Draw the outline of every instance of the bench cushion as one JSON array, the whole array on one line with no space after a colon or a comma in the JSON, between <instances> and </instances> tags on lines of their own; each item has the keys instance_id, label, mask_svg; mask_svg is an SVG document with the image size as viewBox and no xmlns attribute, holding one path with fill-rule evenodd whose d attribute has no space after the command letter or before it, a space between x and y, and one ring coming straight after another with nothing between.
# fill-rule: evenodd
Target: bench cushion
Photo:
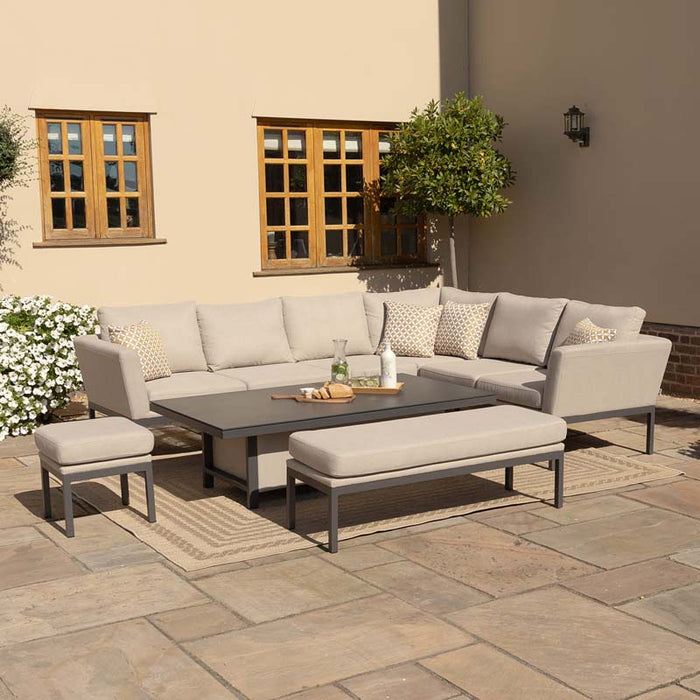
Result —
<instances>
[{"instance_id":1,"label":"bench cushion","mask_svg":"<svg viewBox=\"0 0 700 700\"><path fill-rule=\"evenodd\" d=\"M566 437L566 423L561 418L519 407L505 405L478 409L312 431L297 432L290 436L289 449L291 457L325 475L339 478L359 476L502 453L534 447L543 447L561 442Z\"/></svg>"},{"instance_id":2,"label":"bench cushion","mask_svg":"<svg viewBox=\"0 0 700 700\"><path fill-rule=\"evenodd\" d=\"M98 419L52 424L39 427L34 434L35 441L40 454L46 456L58 465L70 465L127 458L150 454L154 445L154 435L148 429L138 425L123 417L106 417Z\"/></svg>"}]
</instances>

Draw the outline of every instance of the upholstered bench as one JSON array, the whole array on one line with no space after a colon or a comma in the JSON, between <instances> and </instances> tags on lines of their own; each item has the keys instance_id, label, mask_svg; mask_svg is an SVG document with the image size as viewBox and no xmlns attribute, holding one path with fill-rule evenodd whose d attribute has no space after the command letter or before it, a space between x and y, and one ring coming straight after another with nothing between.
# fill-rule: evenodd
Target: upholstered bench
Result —
<instances>
[{"instance_id":1,"label":"upholstered bench","mask_svg":"<svg viewBox=\"0 0 700 700\"><path fill-rule=\"evenodd\" d=\"M562 418L515 406L500 405L491 407L344 427L294 433L290 436L289 449L292 458L287 463L287 527L295 530L295 484L298 479L329 496L329 551L338 552L338 500L340 495L496 469L505 467L505 489L513 490L513 467L545 460L554 472L554 506L563 507L563 465L566 424Z\"/></svg>"},{"instance_id":2,"label":"upholstered bench","mask_svg":"<svg viewBox=\"0 0 700 700\"><path fill-rule=\"evenodd\" d=\"M119 474L121 478L122 504L129 505L128 473L139 473L144 475L149 522L156 522L151 457L154 442L153 433L123 417L107 417L99 419L47 425L38 428L34 435L40 458L45 517L52 518L49 484L49 472L56 476L62 483L65 518L65 533L67 537L74 537L72 494L71 486L75 482Z\"/></svg>"}]
</instances>

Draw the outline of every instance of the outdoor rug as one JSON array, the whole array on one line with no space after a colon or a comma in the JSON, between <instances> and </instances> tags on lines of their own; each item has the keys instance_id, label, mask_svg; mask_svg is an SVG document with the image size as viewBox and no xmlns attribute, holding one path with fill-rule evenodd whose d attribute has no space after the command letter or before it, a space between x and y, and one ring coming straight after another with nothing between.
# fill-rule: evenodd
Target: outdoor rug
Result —
<instances>
[{"instance_id":1,"label":"outdoor rug","mask_svg":"<svg viewBox=\"0 0 700 700\"><path fill-rule=\"evenodd\" d=\"M155 497L158 523L148 524L143 515L146 511L143 481L136 475L130 476L131 507L121 505L119 476L74 485L74 493L184 570L190 571L317 546L327 542L327 499L307 487L298 487L297 508L297 532L290 532L284 527L285 507L283 491L261 494L261 508L252 512L245 507L241 493L218 478L215 489L202 489L199 452L185 455L164 455L154 459ZM387 531L463 515L477 511L553 498L554 474L549 470L529 465L515 468L515 492L505 496L503 469L345 496L340 501L340 540L382 531ZM567 452L565 459L565 496L589 493L676 476L680 471L589 448Z\"/></svg>"}]
</instances>

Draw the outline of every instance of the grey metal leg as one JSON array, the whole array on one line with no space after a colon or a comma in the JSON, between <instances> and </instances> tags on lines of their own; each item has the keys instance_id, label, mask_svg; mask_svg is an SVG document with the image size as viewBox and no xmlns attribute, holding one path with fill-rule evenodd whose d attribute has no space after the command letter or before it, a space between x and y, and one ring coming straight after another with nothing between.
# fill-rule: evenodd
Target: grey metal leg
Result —
<instances>
[{"instance_id":1,"label":"grey metal leg","mask_svg":"<svg viewBox=\"0 0 700 700\"><path fill-rule=\"evenodd\" d=\"M514 486L513 487L514 479L514 467L505 467L505 489L511 491L513 490Z\"/></svg>"},{"instance_id":2,"label":"grey metal leg","mask_svg":"<svg viewBox=\"0 0 700 700\"><path fill-rule=\"evenodd\" d=\"M556 508L562 508L563 506L564 467L564 458L562 454L560 458L553 460L553 466L555 473L555 493L554 504Z\"/></svg>"},{"instance_id":3,"label":"grey metal leg","mask_svg":"<svg viewBox=\"0 0 700 700\"><path fill-rule=\"evenodd\" d=\"M150 464L144 473L146 497L147 503L148 522L152 523L156 522L156 515L154 495L154 489L152 468Z\"/></svg>"},{"instance_id":4,"label":"grey metal leg","mask_svg":"<svg viewBox=\"0 0 700 700\"><path fill-rule=\"evenodd\" d=\"M128 506L130 502L129 487L128 478L128 474L121 474L120 477L121 484L122 504Z\"/></svg>"},{"instance_id":5,"label":"grey metal leg","mask_svg":"<svg viewBox=\"0 0 700 700\"><path fill-rule=\"evenodd\" d=\"M329 524L328 535L329 541L328 548L330 553L337 553L338 549L338 494L332 491L329 495Z\"/></svg>"},{"instance_id":6,"label":"grey metal leg","mask_svg":"<svg viewBox=\"0 0 700 700\"><path fill-rule=\"evenodd\" d=\"M214 466L213 461L213 437L206 433L202 435L203 470L203 488L214 488L214 476L206 470L208 469L206 468Z\"/></svg>"},{"instance_id":7,"label":"grey metal leg","mask_svg":"<svg viewBox=\"0 0 700 700\"><path fill-rule=\"evenodd\" d=\"M654 453L654 442L655 420L655 408L646 414L646 425L647 429L646 436L646 453L650 455Z\"/></svg>"},{"instance_id":8,"label":"grey metal leg","mask_svg":"<svg viewBox=\"0 0 700 700\"><path fill-rule=\"evenodd\" d=\"M250 436L246 438L246 495L247 505L249 509L257 509L259 506L259 485L258 462L258 445L256 436Z\"/></svg>"},{"instance_id":9,"label":"grey metal leg","mask_svg":"<svg viewBox=\"0 0 700 700\"><path fill-rule=\"evenodd\" d=\"M47 520L52 517L51 497L50 492L49 472L42 467L41 469L42 487L44 510L44 516Z\"/></svg>"},{"instance_id":10,"label":"grey metal leg","mask_svg":"<svg viewBox=\"0 0 700 700\"><path fill-rule=\"evenodd\" d=\"M88 409L88 418L90 419L94 419L95 417L95 409L89 408Z\"/></svg>"},{"instance_id":11,"label":"grey metal leg","mask_svg":"<svg viewBox=\"0 0 700 700\"><path fill-rule=\"evenodd\" d=\"M65 533L67 537L74 537L74 523L73 514L72 491L70 482L64 480L62 485L63 491L64 519L65 517Z\"/></svg>"},{"instance_id":12,"label":"grey metal leg","mask_svg":"<svg viewBox=\"0 0 700 700\"><path fill-rule=\"evenodd\" d=\"M296 517L296 508L295 477L288 474L287 476L286 497L286 508L287 528L290 530L294 530L296 525L295 521Z\"/></svg>"}]
</instances>

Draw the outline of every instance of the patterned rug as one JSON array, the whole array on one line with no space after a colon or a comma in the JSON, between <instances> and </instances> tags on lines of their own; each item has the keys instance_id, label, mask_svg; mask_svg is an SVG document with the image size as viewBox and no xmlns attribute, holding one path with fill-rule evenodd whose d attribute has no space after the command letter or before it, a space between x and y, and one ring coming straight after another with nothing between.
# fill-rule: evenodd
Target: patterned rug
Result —
<instances>
[{"instance_id":1,"label":"patterned rug","mask_svg":"<svg viewBox=\"0 0 700 700\"><path fill-rule=\"evenodd\" d=\"M119 476L75 485L75 494L183 569L189 571L312 547L327 543L327 498L305 487L299 487L297 501L297 532L290 532L284 528L285 507L283 491L262 494L260 509L251 512L244 506L241 493L218 479L216 489L204 490L201 485L200 454L164 455L154 460L155 496L158 523L149 524L142 515L146 512L144 491L139 477L130 475L131 507L121 505ZM376 532L393 530L488 509L553 498L553 472L533 465L515 467L515 494L505 497L503 487L503 469L346 496L340 500L340 540ZM589 493L675 476L679 470L641 462L590 448L567 452L565 463L565 496Z\"/></svg>"}]
</instances>

